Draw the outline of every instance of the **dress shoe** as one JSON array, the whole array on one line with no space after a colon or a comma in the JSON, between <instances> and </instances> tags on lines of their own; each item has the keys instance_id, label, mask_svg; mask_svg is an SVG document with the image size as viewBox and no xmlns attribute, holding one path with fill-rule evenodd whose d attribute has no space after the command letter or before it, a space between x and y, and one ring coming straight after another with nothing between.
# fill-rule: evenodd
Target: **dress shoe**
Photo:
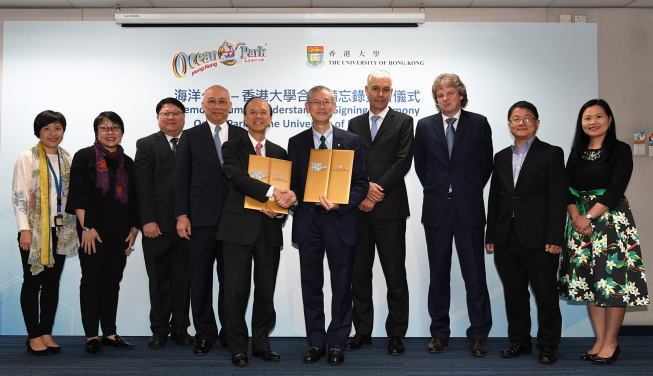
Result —
<instances>
[{"instance_id":1,"label":"dress shoe","mask_svg":"<svg viewBox=\"0 0 653 376\"><path fill-rule=\"evenodd\" d=\"M593 361L597 354L592 354L588 352L587 352L582 355L581 355L580 359L584 361Z\"/></svg>"},{"instance_id":2,"label":"dress shoe","mask_svg":"<svg viewBox=\"0 0 653 376\"><path fill-rule=\"evenodd\" d=\"M192 352L196 355L205 355L209 353L209 349L211 348L212 344L207 340L200 340L195 346Z\"/></svg>"},{"instance_id":3,"label":"dress shoe","mask_svg":"<svg viewBox=\"0 0 653 376\"><path fill-rule=\"evenodd\" d=\"M483 357L488 355L488 350L483 340L482 340L475 339L471 341L471 355L479 357Z\"/></svg>"},{"instance_id":4,"label":"dress shoe","mask_svg":"<svg viewBox=\"0 0 653 376\"><path fill-rule=\"evenodd\" d=\"M246 353L237 353L232 355L232 364L236 366L247 366L248 364L248 357Z\"/></svg>"},{"instance_id":5,"label":"dress shoe","mask_svg":"<svg viewBox=\"0 0 653 376\"><path fill-rule=\"evenodd\" d=\"M55 354L57 355L62 353L62 351L61 347L57 346L55 347L48 347L49 350L51 354Z\"/></svg>"},{"instance_id":6,"label":"dress shoe","mask_svg":"<svg viewBox=\"0 0 653 376\"><path fill-rule=\"evenodd\" d=\"M532 354L532 347L528 347L522 344L514 341L509 349L500 351L501 357L506 358L517 358L523 355L527 355Z\"/></svg>"},{"instance_id":7,"label":"dress shoe","mask_svg":"<svg viewBox=\"0 0 653 376\"><path fill-rule=\"evenodd\" d=\"M343 363L344 361L344 355L343 350L335 348L331 348L329 351L328 356L328 362L333 365L339 365Z\"/></svg>"},{"instance_id":8,"label":"dress shoe","mask_svg":"<svg viewBox=\"0 0 653 376\"><path fill-rule=\"evenodd\" d=\"M150 338L148 341L148 348L161 348L165 346L165 342L167 341L167 334L163 333L154 333Z\"/></svg>"},{"instance_id":9,"label":"dress shoe","mask_svg":"<svg viewBox=\"0 0 653 376\"><path fill-rule=\"evenodd\" d=\"M427 347L427 351L431 353L441 353L445 350L443 349L448 346L448 340L440 337L434 337Z\"/></svg>"},{"instance_id":10,"label":"dress shoe","mask_svg":"<svg viewBox=\"0 0 653 376\"><path fill-rule=\"evenodd\" d=\"M362 348L363 346L372 344L371 338L365 338L359 334L355 334L354 336L349 339L346 343L345 348L345 350L358 350Z\"/></svg>"},{"instance_id":11,"label":"dress shoe","mask_svg":"<svg viewBox=\"0 0 653 376\"><path fill-rule=\"evenodd\" d=\"M179 345L184 346L190 346L194 344L194 338L188 334L186 330L176 331L171 332L170 337L173 340Z\"/></svg>"},{"instance_id":12,"label":"dress shoe","mask_svg":"<svg viewBox=\"0 0 653 376\"><path fill-rule=\"evenodd\" d=\"M617 360L617 358L620 353L620 348L618 344L613 353L611 357L605 358L599 357L598 355L593 359L593 363L599 365L608 365Z\"/></svg>"},{"instance_id":13,"label":"dress shoe","mask_svg":"<svg viewBox=\"0 0 653 376\"><path fill-rule=\"evenodd\" d=\"M405 349L403 341L403 339L397 336L393 336L389 338L388 351L389 355L400 355L405 353Z\"/></svg>"},{"instance_id":14,"label":"dress shoe","mask_svg":"<svg viewBox=\"0 0 653 376\"><path fill-rule=\"evenodd\" d=\"M545 364L553 364L557 362L557 351L555 347L551 346L541 346L540 353L538 357L539 362Z\"/></svg>"},{"instance_id":15,"label":"dress shoe","mask_svg":"<svg viewBox=\"0 0 653 376\"><path fill-rule=\"evenodd\" d=\"M46 345L46 348L42 350L34 350L32 349L28 339L26 342L27 350L27 352L32 354L36 356L47 356L51 354L50 347L49 349Z\"/></svg>"},{"instance_id":16,"label":"dress shoe","mask_svg":"<svg viewBox=\"0 0 653 376\"><path fill-rule=\"evenodd\" d=\"M99 340L95 338L88 341L86 342L85 349L86 352L92 354L97 355L102 353L103 352L103 348Z\"/></svg>"},{"instance_id":17,"label":"dress shoe","mask_svg":"<svg viewBox=\"0 0 653 376\"><path fill-rule=\"evenodd\" d=\"M111 346L116 347L114 348L130 349L134 347L134 345L128 342L118 335L116 334L113 340L107 337L103 336L101 342L102 345Z\"/></svg>"},{"instance_id":18,"label":"dress shoe","mask_svg":"<svg viewBox=\"0 0 653 376\"><path fill-rule=\"evenodd\" d=\"M280 355L276 353L270 349L265 349L267 350L256 352L252 352L253 357L258 357L265 361L272 362L280 361Z\"/></svg>"},{"instance_id":19,"label":"dress shoe","mask_svg":"<svg viewBox=\"0 0 653 376\"><path fill-rule=\"evenodd\" d=\"M323 345L318 347L312 347L308 349L303 358L304 363L314 363L319 361L322 356L326 355L326 349Z\"/></svg>"}]
</instances>

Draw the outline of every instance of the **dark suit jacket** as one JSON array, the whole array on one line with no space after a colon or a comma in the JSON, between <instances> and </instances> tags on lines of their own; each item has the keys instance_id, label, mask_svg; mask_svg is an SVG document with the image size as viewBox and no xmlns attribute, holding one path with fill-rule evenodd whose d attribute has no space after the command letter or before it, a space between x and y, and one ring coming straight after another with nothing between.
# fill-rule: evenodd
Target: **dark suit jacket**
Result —
<instances>
[{"instance_id":1,"label":"dark suit jacket","mask_svg":"<svg viewBox=\"0 0 653 376\"><path fill-rule=\"evenodd\" d=\"M374 140L372 140L369 122L369 112L356 117L349 121L348 131L358 135L363 146L369 179L383 188L385 195L383 201L376 203L371 213L378 219L383 220L406 218L410 215L407 192L404 178L411 168L414 147L413 120L411 116L395 111L390 108L380 127Z\"/></svg>"},{"instance_id":2,"label":"dark suit jacket","mask_svg":"<svg viewBox=\"0 0 653 376\"><path fill-rule=\"evenodd\" d=\"M509 230L513 213L516 234L521 245L527 248L544 249L546 244L563 246L566 220L566 198L567 184L563 150L559 147L550 145L535 138L523 162L516 185L513 184L512 160L512 147L505 148L496 154L488 204L488 218L486 234L486 244L501 245L505 243Z\"/></svg>"},{"instance_id":3,"label":"dark suit jacket","mask_svg":"<svg viewBox=\"0 0 653 376\"><path fill-rule=\"evenodd\" d=\"M176 230L176 224L174 212L174 176L176 160L168 141L163 132L159 131L151 135L137 140L134 167L138 199L138 206L140 218L143 224L153 222L157 223L162 233Z\"/></svg>"},{"instance_id":4,"label":"dark suit jacket","mask_svg":"<svg viewBox=\"0 0 653 376\"><path fill-rule=\"evenodd\" d=\"M346 244L353 245L358 242L357 220L358 216L358 206L367 195L369 188L368 178L366 173L363 149L359 137L352 133L333 127L333 149L351 150L355 151L349 200L349 204L339 204L339 211L330 213L333 217L339 235ZM288 145L288 155L292 163L291 190L296 194L298 206L294 213L292 232L292 241L296 244L300 244L308 232L312 220L315 203L302 201L305 188L309 163L310 151L315 147L311 128L291 138Z\"/></svg>"},{"instance_id":5,"label":"dark suit jacket","mask_svg":"<svg viewBox=\"0 0 653 376\"><path fill-rule=\"evenodd\" d=\"M200 226L212 226L219 221L226 201L229 188L229 183L224 173L219 159L210 127L206 121L198 126L184 130L178 146L174 189L175 205L174 209L175 217L187 214L193 227ZM228 141L247 135L246 129L229 124L228 129Z\"/></svg>"},{"instance_id":6,"label":"dark suit jacket","mask_svg":"<svg viewBox=\"0 0 653 376\"><path fill-rule=\"evenodd\" d=\"M218 231L217 240L243 245L252 245L256 240L261 226L265 226L268 242L273 247L279 247L283 246L282 225L285 218L270 218L258 211L244 208L245 195L262 202L269 200L266 195L270 185L253 178L248 173L249 155L257 155L248 135L238 139L225 142L223 146L224 171L231 185L229 193ZM266 144L266 157L287 160L288 156L285 150L267 139Z\"/></svg>"},{"instance_id":7,"label":"dark suit jacket","mask_svg":"<svg viewBox=\"0 0 653 376\"><path fill-rule=\"evenodd\" d=\"M490 125L484 116L462 110L455 135L451 159L449 159L442 114L440 113L422 119L417 123L415 138L415 170L423 187L422 223L429 227L438 227L442 220L448 200L448 191L451 183L454 202L459 221L466 229L485 225L485 210L483 196L483 189L492 172L493 158L493 151Z\"/></svg>"}]
</instances>

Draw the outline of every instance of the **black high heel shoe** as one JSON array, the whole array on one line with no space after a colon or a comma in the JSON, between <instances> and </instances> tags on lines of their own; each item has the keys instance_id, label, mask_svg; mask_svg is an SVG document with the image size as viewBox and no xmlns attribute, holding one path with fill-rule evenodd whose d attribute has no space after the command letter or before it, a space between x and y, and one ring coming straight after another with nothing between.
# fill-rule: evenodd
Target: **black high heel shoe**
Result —
<instances>
[{"instance_id":1,"label":"black high heel shoe","mask_svg":"<svg viewBox=\"0 0 653 376\"><path fill-rule=\"evenodd\" d=\"M586 354L581 355L580 359L583 361L593 361L596 357L597 354L592 354L588 352L584 353Z\"/></svg>"},{"instance_id":2,"label":"black high heel shoe","mask_svg":"<svg viewBox=\"0 0 653 376\"><path fill-rule=\"evenodd\" d=\"M47 356L51 354L50 351L50 349L46 347L46 349L42 350L34 350L30 347L29 338L26 342L27 350L28 353L31 353L36 356Z\"/></svg>"},{"instance_id":3,"label":"black high heel shoe","mask_svg":"<svg viewBox=\"0 0 653 376\"><path fill-rule=\"evenodd\" d=\"M600 357L596 356L593 360L593 363L599 365L608 365L617 360L617 357L620 353L620 348L618 344L613 353L611 357L605 358Z\"/></svg>"}]
</instances>

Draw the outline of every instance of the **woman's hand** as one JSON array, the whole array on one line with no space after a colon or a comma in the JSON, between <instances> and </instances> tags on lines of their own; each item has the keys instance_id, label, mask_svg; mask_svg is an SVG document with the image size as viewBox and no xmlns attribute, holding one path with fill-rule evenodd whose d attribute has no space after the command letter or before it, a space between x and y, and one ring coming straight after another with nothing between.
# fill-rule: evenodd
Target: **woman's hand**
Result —
<instances>
[{"instance_id":1,"label":"woman's hand","mask_svg":"<svg viewBox=\"0 0 653 376\"><path fill-rule=\"evenodd\" d=\"M21 233L19 243L21 249L25 251L29 251L31 247L32 237L32 231L30 230L21 230Z\"/></svg>"},{"instance_id":2,"label":"woman's hand","mask_svg":"<svg viewBox=\"0 0 653 376\"><path fill-rule=\"evenodd\" d=\"M130 255L130 254L133 249L133 245L134 243L139 230L135 227L133 227L128 236L125 240L125 242L128 242L128 247L125 251L125 255Z\"/></svg>"},{"instance_id":3,"label":"woman's hand","mask_svg":"<svg viewBox=\"0 0 653 376\"><path fill-rule=\"evenodd\" d=\"M90 255L91 251L96 254L95 239L102 244L102 241L97 231L93 228L88 231L83 231L82 236L80 247L83 248L84 252Z\"/></svg>"},{"instance_id":4,"label":"woman's hand","mask_svg":"<svg viewBox=\"0 0 653 376\"><path fill-rule=\"evenodd\" d=\"M592 231L591 220L583 215L578 215L572 222L572 228L578 233L586 236L590 236L592 235Z\"/></svg>"}]
</instances>

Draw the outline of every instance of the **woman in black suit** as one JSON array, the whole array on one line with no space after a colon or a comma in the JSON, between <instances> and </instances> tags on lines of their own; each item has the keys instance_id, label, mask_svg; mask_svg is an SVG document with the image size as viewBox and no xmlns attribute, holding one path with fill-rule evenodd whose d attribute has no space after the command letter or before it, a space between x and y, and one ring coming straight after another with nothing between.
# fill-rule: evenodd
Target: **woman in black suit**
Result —
<instances>
[{"instance_id":1,"label":"woman in black suit","mask_svg":"<svg viewBox=\"0 0 653 376\"><path fill-rule=\"evenodd\" d=\"M101 112L93 123L96 139L94 145L80 150L74 156L71 168L71 178L69 198L66 207L66 212L77 215L78 234L81 241L80 263L82 271L80 290L80 305L83 325L87 339L86 344L86 351L92 354L102 354L103 345L119 348L134 348L132 345L116 334L116 320L120 283L126 263L126 257L131 253L138 230L138 218L132 159L125 154L120 144L124 131L123 120L115 112ZM98 322L102 328L103 338L99 342L98 333Z\"/></svg>"}]
</instances>

